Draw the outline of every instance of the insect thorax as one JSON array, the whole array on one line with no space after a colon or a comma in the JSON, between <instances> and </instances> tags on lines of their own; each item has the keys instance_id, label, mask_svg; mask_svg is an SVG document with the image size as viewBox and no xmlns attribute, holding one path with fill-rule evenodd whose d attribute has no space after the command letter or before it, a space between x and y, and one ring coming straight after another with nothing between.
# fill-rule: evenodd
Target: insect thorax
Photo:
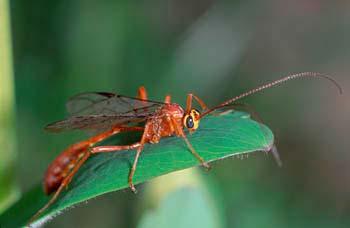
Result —
<instances>
[{"instance_id":1,"label":"insect thorax","mask_svg":"<svg viewBox=\"0 0 350 228\"><path fill-rule=\"evenodd\" d=\"M176 134L176 126L174 126L174 122L182 128L182 120L184 113L183 109L179 105L175 104L169 104L163 106L156 111L154 116L147 121L146 126L148 130L146 134L147 141L151 143L158 143L161 138L171 136Z\"/></svg>"}]
</instances>

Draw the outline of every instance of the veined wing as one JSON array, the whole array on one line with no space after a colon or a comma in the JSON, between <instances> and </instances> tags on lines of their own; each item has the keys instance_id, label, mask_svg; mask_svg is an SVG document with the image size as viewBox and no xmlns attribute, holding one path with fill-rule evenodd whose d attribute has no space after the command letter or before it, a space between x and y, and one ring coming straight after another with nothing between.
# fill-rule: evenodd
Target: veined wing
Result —
<instances>
[{"instance_id":1,"label":"veined wing","mask_svg":"<svg viewBox=\"0 0 350 228\"><path fill-rule=\"evenodd\" d=\"M71 98L67 103L67 109L70 115L67 119L49 124L45 129L52 132L59 132L69 130L91 130L95 129L100 130L112 127L110 126L127 124L133 122L141 122L152 116L156 109L165 104L160 102L145 100L123 96L105 92L98 92L94 93L85 93L79 94Z\"/></svg>"},{"instance_id":2,"label":"veined wing","mask_svg":"<svg viewBox=\"0 0 350 228\"><path fill-rule=\"evenodd\" d=\"M72 116L93 115L109 114L111 115L115 114L136 113L153 112L155 109L164 104L165 103L155 101L145 100L125 96L107 92L94 92L90 93L82 93L72 97L68 101L66 105L68 113Z\"/></svg>"}]
</instances>

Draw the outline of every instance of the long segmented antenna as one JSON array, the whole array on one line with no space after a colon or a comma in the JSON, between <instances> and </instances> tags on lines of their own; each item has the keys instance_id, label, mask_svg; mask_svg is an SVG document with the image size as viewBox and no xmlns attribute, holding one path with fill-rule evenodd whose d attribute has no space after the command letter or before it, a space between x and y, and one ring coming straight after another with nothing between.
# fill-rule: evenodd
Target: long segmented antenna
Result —
<instances>
[{"instance_id":1,"label":"long segmented antenna","mask_svg":"<svg viewBox=\"0 0 350 228\"><path fill-rule=\"evenodd\" d=\"M292 80L300 78L308 78L306 77L313 78L322 78L327 80L333 83L338 89L340 94L342 94L342 89L340 85L331 77L327 75L315 72L303 72L301 73L293 74L274 81L256 88L230 99L226 101L221 104L210 109L201 114L200 118L218 109L231 104L236 101L261 91L281 84L290 80Z\"/></svg>"}]
</instances>

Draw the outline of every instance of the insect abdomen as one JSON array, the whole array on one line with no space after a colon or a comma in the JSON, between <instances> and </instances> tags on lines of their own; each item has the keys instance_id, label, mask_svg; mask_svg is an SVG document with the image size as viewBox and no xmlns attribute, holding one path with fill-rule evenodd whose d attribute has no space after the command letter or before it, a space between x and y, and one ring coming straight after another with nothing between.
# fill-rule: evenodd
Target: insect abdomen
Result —
<instances>
[{"instance_id":1,"label":"insect abdomen","mask_svg":"<svg viewBox=\"0 0 350 228\"><path fill-rule=\"evenodd\" d=\"M61 153L49 166L45 174L44 181L44 190L46 194L49 194L56 191L60 186L65 177L66 177L84 155L86 153L88 153L89 144L85 142L81 142L71 146Z\"/></svg>"}]
</instances>

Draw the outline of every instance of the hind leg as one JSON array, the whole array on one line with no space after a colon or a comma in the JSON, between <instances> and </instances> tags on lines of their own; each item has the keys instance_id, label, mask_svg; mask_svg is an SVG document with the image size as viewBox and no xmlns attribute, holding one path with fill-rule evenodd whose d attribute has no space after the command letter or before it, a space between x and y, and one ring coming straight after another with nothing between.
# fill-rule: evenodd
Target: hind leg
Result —
<instances>
[{"instance_id":1,"label":"hind leg","mask_svg":"<svg viewBox=\"0 0 350 228\"><path fill-rule=\"evenodd\" d=\"M55 202L62 191L66 188L73 178L76 173L77 173L79 169L90 156L91 154L99 152L89 149L89 148L95 144L107 138L112 135L125 131L140 131L144 129L143 127L115 127L110 130L97 135L89 139L75 144L71 146L62 153L68 156L74 154L79 151L81 156L77 158L77 160L71 165L74 165L72 169L69 172L64 178L55 192L51 199L37 212L34 215L29 221L28 225L36 219L50 206ZM119 150L124 150L132 147L123 146L119 146ZM53 170L55 162L55 160L49 168L51 167ZM118 148L114 148L114 151L118 150Z\"/></svg>"},{"instance_id":2,"label":"hind leg","mask_svg":"<svg viewBox=\"0 0 350 228\"><path fill-rule=\"evenodd\" d=\"M83 156L78 162L69 174L65 178L62 182L60 186L49 201L30 219L28 225L34 221L36 219L48 208L54 203L60 194L68 185L71 181L73 177L85 161L89 158L90 154L87 150Z\"/></svg>"}]
</instances>

